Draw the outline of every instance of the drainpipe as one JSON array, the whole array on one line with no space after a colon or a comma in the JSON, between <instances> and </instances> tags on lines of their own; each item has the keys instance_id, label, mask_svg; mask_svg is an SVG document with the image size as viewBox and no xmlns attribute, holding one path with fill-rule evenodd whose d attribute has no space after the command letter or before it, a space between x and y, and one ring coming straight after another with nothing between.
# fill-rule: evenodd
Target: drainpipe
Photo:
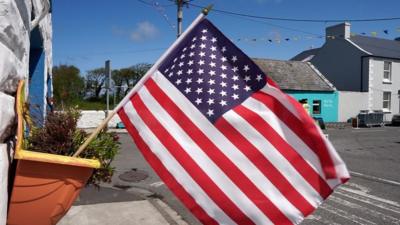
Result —
<instances>
[{"instance_id":1,"label":"drainpipe","mask_svg":"<svg viewBox=\"0 0 400 225\"><path fill-rule=\"evenodd\" d=\"M31 22L30 25L30 31L32 31L40 22L49 12L50 6L50 0L45 0L44 3L45 1L44 7L40 15L35 17ZM32 3L33 5L33 0Z\"/></svg>"}]
</instances>

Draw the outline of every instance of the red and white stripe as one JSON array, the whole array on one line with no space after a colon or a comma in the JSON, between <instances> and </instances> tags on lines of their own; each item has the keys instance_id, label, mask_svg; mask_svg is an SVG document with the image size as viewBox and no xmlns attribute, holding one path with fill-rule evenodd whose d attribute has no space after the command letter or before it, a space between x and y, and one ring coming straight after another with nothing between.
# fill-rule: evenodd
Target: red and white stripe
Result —
<instances>
[{"instance_id":1,"label":"red and white stripe","mask_svg":"<svg viewBox=\"0 0 400 225\"><path fill-rule=\"evenodd\" d=\"M286 121L301 123L304 115L291 105L286 108L287 97L273 86L268 86L225 114L214 125L195 108L191 102L170 83L160 72L156 72L144 85L118 112L143 155L166 184L204 224L298 224L320 204L332 191L334 187L349 178L348 173L342 161L329 143L312 122L311 135L318 134L320 139L316 144L324 143L324 148L318 145L315 151L315 143L304 139L304 134L300 134ZM290 115L283 119L275 110L281 111L284 107ZM327 166L320 161L327 157L331 159Z\"/></svg>"}]
</instances>

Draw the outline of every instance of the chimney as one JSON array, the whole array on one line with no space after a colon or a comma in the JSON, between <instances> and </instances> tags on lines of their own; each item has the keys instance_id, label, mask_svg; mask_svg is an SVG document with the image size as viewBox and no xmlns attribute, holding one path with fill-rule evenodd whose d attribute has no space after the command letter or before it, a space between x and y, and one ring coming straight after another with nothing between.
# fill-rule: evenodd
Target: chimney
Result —
<instances>
[{"instance_id":1,"label":"chimney","mask_svg":"<svg viewBox=\"0 0 400 225\"><path fill-rule=\"evenodd\" d=\"M349 39L350 37L350 23L346 22L332 26L326 28L326 38L327 42L329 40L339 39L337 38L344 39L342 38Z\"/></svg>"}]
</instances>

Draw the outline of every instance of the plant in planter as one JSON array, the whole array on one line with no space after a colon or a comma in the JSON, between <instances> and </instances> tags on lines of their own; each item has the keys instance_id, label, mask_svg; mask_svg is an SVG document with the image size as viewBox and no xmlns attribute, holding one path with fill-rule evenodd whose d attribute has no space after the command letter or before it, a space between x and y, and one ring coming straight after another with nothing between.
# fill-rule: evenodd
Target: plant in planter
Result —
<instances>
[{"instance_id":1,"label":"plant in planter","mask_svg":"<svg viewBox=\"0 0 400 225\"><path fill-rule=\"evenodd\" d=\"M24 89L24 82L20 81L18 88L16 100L16 108L18 119L17 141L14 158L14 179L12 185L7 221L7 225L28 225L33 224L54 225L65 215L86 183L97 185L101 182L110 181L113 170L110 164L118 150L118 141L115 135L103 132L87 146L86 151L81 154L84 158L72 157L75 151L87 136L85 132L77 129L76 125L79 117L79 111L72 109L65 112L58 112L49 114L45 122L45 126L39 129L29 125L31 134L24 138L24 133L26 116Z\"/></svg>"},{"instance_id":2,"label":"plant in planter","mask_svg":"<svg viewBox=\"0 0 400 225\"><path fill-rule=\"evenodd\" d=\"M26 142L26 148L33 151L42 152L59 155L72 156L87 138L88 134L83 130L77 128L77 123L81 115L80 114L79 110L73 108L62 111L52 112L47 115L46 120L43 127L39 128L33 127L31 133ZM102 131L86 148L86 149L80 156L81 158L96 159L100 161L101 167L95 170L87 182L88 185L95 185L97 188L101 182L111 182L111 178L115 169L110 164L118 152L119 147L118 136L113 133L109 133Z\"/></svg>"}]
</instances>

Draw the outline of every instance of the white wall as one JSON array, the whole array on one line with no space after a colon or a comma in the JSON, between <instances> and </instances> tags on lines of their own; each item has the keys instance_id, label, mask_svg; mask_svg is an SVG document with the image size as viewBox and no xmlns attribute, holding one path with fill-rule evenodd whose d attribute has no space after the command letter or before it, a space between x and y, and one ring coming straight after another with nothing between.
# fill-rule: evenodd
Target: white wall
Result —
<instances>
[{"instance_id":1,"label":"white wall","mask_svg":"<svg viewBox=\"0 0 400 225\"><path fill-rule=\"evenodd\" d=\"M8 190L8 174L9 162L8 158L7 145L5 144L0 144L0 225L5 225L6 223L7 214Z\"/></svg>"},{"instance_id":2,"label":"white wall","mask_svg":"<svg viewBox=\"0 0 400 225\"><path fill-rule=\"evenodd\" d=\"M88 111L82 111L81 113L81 117L78 122L78 128L96 128L105 118L105 111L86 110ZM118 122L122 122L117 114L110 120L109 124L108 122L108 127L113 128L115 128Z\"/></svg>"},{"instance_id":3,"label":"white wall","mask_svg":"<svg viewBox=\"0 0 400 225\"><path fill-rule=\"evenodd\" d=\"M31 20L32 8L35 16L40 15L43 10L45 3L50 0L34 0L32 5L32 0L0 0L0 225L6 224L6 208L8 199L7 194L8 170L9 163L7 153L6 144L3 144L5 136L13 135L16 131L12 130L15 119L14 103L15 101L15 93L19 80L28 79L29 71L29 61ZM51 74L52 62L51 47L52 37L51 15L47 14L39 24L39 29L44 39L44 49L46 56L46 65L45 72L48 67Z\"/></svg>"},{"instance_id":4,"label":"white wall","mask_svg":"<svg viewBox=\"0 0 400 225\"><path fill-rule=\"evenodd\" d=\"M368 102L370 110L382 110L383 104L383 92L391 92L391 110L385 114L385 120L390 121L393 114L398 114L400 109L399 102L399 97L398 92L400 89L400 60L387 59L375 58L370 58L369 61L369 102ZM383 81L383 69L385 60L392 62L392 71L391 78L392 78L390 83Z\"/></svg>"},{"instance_id":5,"label":"white wall","mask_svg":"<svg viewBox=\"0 0 400 225\"><path fill-rule=\"evenodd\" d=\"M357 116L360 110L364 110L368 109L368 93L366 92L357 92L339 91L338 112L338 121L341 122L346 122L349 118Z\"/></svg>"}]
</instances>

